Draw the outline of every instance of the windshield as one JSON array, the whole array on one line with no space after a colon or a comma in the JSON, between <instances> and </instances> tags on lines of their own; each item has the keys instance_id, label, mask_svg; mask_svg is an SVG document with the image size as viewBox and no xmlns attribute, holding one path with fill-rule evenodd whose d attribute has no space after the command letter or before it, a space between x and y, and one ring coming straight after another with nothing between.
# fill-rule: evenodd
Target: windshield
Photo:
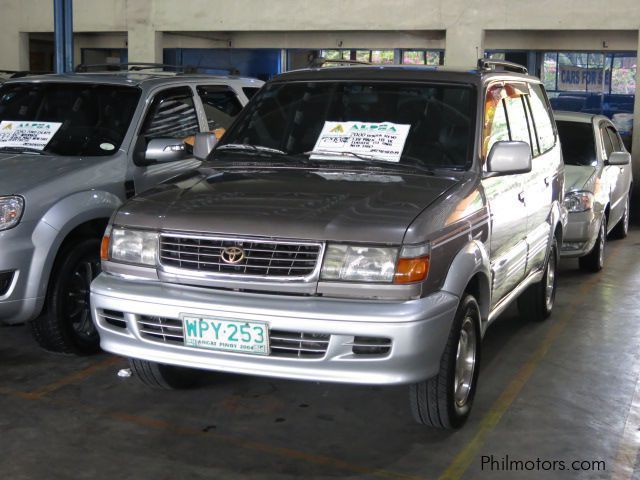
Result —
<instances>
[{"instance_id":1,"label":"windshield","mask_svg":"<svg viewBox=\"0 0 640 480\"><path fill-rule=\"evenodd\" d=\"M46 153L74 156L98 156L111 155L118 150L127 131L140 96L140 90L135 87L108 85L61 83L25 83L4 84L0 89L0 120L5 126L28 125L23 122L38 122L38 125L49 125L55 133L41 150ZM20 136L17 142L14 136L10 149L21 151ZM29 150L28 134L21 133L24 140L24 152Z\"/></svg>"},{"instance_id":2,"label":"windshield","mask_svg":"<svg viewBox=\"0 0 640 480\"><path fill-rule=\"evenodd\" d=\"M596 151L594 137L593 127L591 123L564 121L556 121L560 139L564 163L568 165L587 166L593 166L597 165Z\"/></svg>"},{"instance_id":3,"label":"windshield","mask_svg":"<svg viewBox=\"0 0 640 480\"><path fill-rule=\"evenodd\" d=\"M304 156L323 162L345 161L383 164L401 164L425 167L466 168L470 165L475 113L475 90L470 86L387 82L324 81L312 82L270 83L258 92L238 120L225 135L212 156L233 155L240 151L255 156L256 161L272 161L273 157ZM375 135L369 135L376 145L367 150L367 145L344 139L348 132L364 128L369 132L377 128ZM328 153L331 140L340 143ZM386 142L389 148L385 150L379 147Z\"/></svg>"}]
</instances>

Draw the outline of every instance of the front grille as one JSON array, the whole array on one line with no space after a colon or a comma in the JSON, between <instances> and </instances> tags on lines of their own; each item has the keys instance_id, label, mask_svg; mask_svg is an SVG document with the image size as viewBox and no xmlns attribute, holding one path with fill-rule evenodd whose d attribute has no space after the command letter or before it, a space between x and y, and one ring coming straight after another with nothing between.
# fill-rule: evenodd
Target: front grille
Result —
<instances>
[{"instance_id":1,"label":"front grille","mask_svg":"<svg viewBox=\"0 0 640 480\"><path fill-rule=\"evenodd\" d=\"M302 358L322 358L326 353L330 338L329 334L298 332L292 332L277 330L269 330L271 357ZM183 324L181 320L154 316L140 315L138 319L138 325L141 336L149 340L165 343L184 344Z\"/></svg>"},{"instance_id":2,"label":"front grille","mask_svg":"<svg viewBox=\"0 0 640 480\"><path fill-rule=\"evenodd\" d=\"M0 296L5 295L8 291L12 283L14 275L14 271L8 272L0 272Z\"/></svg>"},{"instance_id":3,"label":"front grille","mask_svg":"<svg viewBox=\"0 0 640 480\"><path fill-rule=\"evenodd\" d=\"M320 244L233 238L200 237L169 235L162 235L160 239L160 263L165 266L210 273L234 274L267 277L305 277L311 275L315 269L322 249ZM227 263L222 259L221 252L228 247L240 247L244 252L245 256L239 263L233 264Z\"/></svg>"},{"instance_id":4,"label":"front grille","mask_svg":"<svg viewBox=\"0 0 640 480\"><path fill-rule=\"evenodd\" d=\"M98 310L98 314L104 322L112 326L123 329L126 328L126 321L124 317L124 312L117 311L104 309Z\"/></svg>"}]
</instances>

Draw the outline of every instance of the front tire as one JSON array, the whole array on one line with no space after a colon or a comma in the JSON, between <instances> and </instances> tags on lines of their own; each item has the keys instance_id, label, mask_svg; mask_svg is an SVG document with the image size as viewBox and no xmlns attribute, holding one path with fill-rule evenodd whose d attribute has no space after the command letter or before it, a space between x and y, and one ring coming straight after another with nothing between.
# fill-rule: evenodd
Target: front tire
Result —
<instances>
[{"instance_id":1,"label":"front tire","mask_svg":"<svg viewBox=\"0 0 640 480\"><path fill-rule=\"evenodd\" d=\"M197 384L200 378L200 373L198 370L157 363L143 360L129 358L129 363L132 373L146 386L156 389L171 390L192 388Z\"/></svg>"},{"instance_id":2,"label":"front tire","mask_svg":"<svg viewBox=\"0 0 640 480\"><path fill-rule=\"evenodd\" d=\"M556 273L558 262L558 241L554 236L543 275L543 279L539 282L532 285L520 295L517 302L520 316L530 321L540 322L546 320L551 314L555 302L555 298L557 287L557 277Z\"/></svg>"},{"instance_id":3,"label":"front tire","mask_svg":"<svg viewBox=\"0 0 640 480\"><path fill-rule=\"evenodd\" d=\"M90 283L100 272L100 260L99 255L100 243L99 239L85 239L76 244L70 244L63 248L56 260L51 277L43 314L29 323L32 334L41 347L49 351L82 355L94 353L99 350L99 335L91 317L90 302Z\"/></svg>"},{"instance_id":4,"label":"front tire","mask_svg":"<svg viewBox=\"0 0 640 480\"><path fill-rule=\"evenodd\" d=\"M578 258L579 266L582 270L594 273L596 273L602 270L604 265L604 255L607 235L606 230L606 226L607 220L606 216L603 216L596 241L591 251L585 256Z\"/></svg>"},{"instance_id":5,"label":"front tire","mask_svg":"<svg viewBox=\"0 0 640 480\"><path fill-rule=\"evenodd\" d=\"M471 295L465 294L459 304L444 352L441 358L439 371L436 377L411 385L409 393L411 410L416 423L442 429L457 429L463 426L470 413L476 389L479 370L481 337L480 330L480 310L476 299Z\"/></svg>"}]
</instances>

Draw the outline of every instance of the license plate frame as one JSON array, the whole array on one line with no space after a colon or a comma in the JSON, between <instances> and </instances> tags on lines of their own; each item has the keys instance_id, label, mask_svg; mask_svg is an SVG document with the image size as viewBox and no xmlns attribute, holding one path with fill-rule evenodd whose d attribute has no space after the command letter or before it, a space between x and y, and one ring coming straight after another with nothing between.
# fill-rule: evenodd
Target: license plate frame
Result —
<instances>
[{"instance_id":1,"label":"license plate frame","mask_svg":"<svg viewBox=\"0 0 640 480\"><path fill-rule=\"evenodd\" d=\"M265 356L270 355L269 326L267 322L230 319L187 313L181 313L180 318L183 328L184 346L200 350L238 353L250 355ZM229 339L229 331L233 328L230 326L235 326L235 335L245 338L248 333L251 340L241 342L237 340ZM262 342L252 342L253 334L257 334L262 333ZM244 330L239 327L248 327L248 331ZM196 322L195 326L187 322ZM244 348L239 347L244 344Z\"/></svg>"}]
</instances>

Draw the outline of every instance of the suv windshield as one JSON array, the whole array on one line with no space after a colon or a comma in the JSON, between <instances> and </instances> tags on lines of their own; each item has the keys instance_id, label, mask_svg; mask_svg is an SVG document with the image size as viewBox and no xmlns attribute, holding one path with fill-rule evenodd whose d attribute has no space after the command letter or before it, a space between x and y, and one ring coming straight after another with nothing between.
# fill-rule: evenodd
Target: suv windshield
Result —
<instances>
[{"instance_id":1,"label":"suv windshield","mask_svg":"<svg viewBox=\"0 0 640 480\"><path fill-rule=\"evenodd\" d=\"M385 160L390 166L395 163L430 168L466 168L471 164L475 111L475 91L471 86L434 84L360 81L323 81L313 82L270 83L258 92L238 120L225 135L213 155L244 153L255 156L256 161L269 161L274 157L310 155L316 160L374 162L379 165ZM342 146L336 146L329 155L325 148L318 146L318 139L322 134L324 139L329 131L347 135L349 129L363 129L379 129L369 136L377 146L369 151L360 143L351 141L337 154ZM401 141L395 145L399 158L392 159L380 146L390 137L384 135L391 129ZM337 135L327 140L348 142Z\"/></svg>"},{"instance_id":2,"label":"suv windshield","mask_svg":"<svg viewBox=\"0 0 640 480\"><path fill-rule=\"evenodd\" d=\"M0 121L11 122L34 122L55 124L56 131L44 148L44 152L62 155L77 156L81 155L94 156L112 155L118 150L127 131L140 96L140 90L135 87L81 83L24 83L5 84L0 88ZM19 151L21 147L11 147ZM29 146L26 138L25 147Z\"/></svg>"},{"instance_id":3,"label":"suv windshield","mask_svg":"<svg viewBox=\"0 0 640 480\"><path fill-rule=\"evenodd\" d=\"M593 166L597 165L593 127L591 123L564 121L556 121L560 139L564 163L568 165L587 166Z\"/></svg>"}]
</instances>

